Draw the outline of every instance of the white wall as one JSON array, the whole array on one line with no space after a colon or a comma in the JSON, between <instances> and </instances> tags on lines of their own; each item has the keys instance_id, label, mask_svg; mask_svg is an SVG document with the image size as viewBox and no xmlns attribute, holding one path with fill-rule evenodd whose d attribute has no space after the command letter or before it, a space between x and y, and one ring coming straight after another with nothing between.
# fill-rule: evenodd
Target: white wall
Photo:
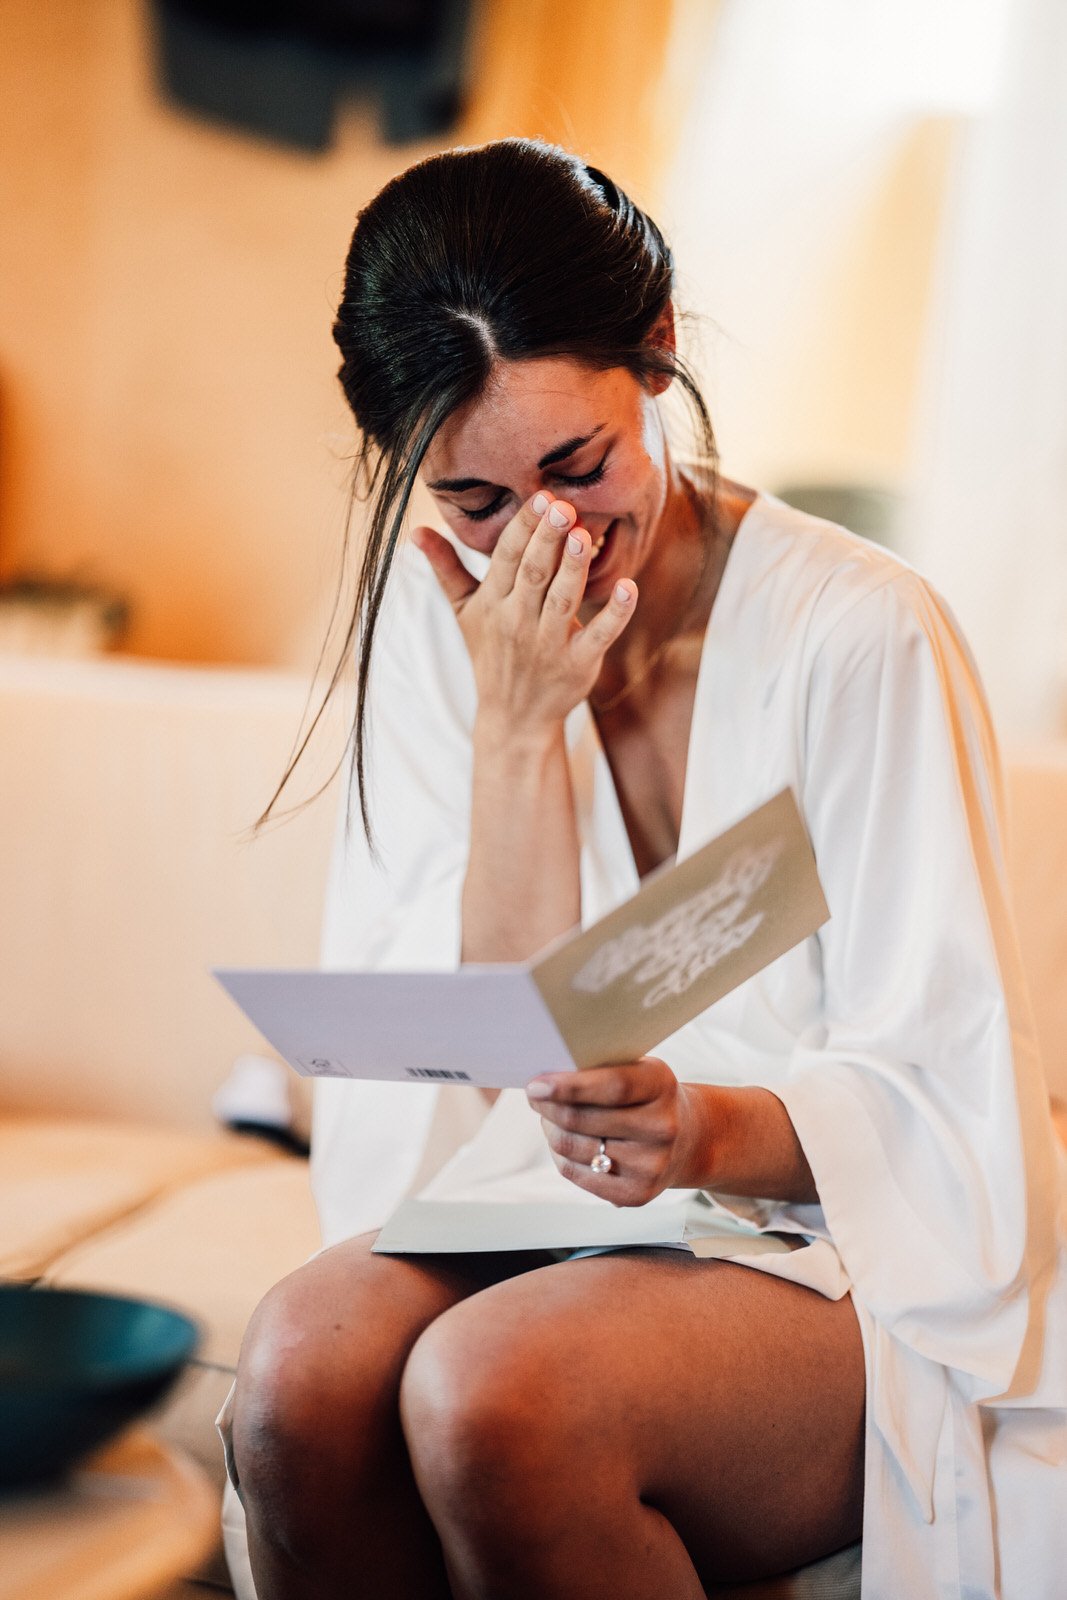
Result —
<instances>
[{"instance_id":1,"label":"white wall","mask_svg":"<svg viewBox=\"0 0 1067 1600\"><path fill-rule=\"evenodd\" d=\"M682 299L707 317L699 354L727 472L767 487L824 480L889 487L906 497L896 543L946 593L974 646L1003 736L1016 745L1067 731L1067 282L1067 8L1060 0L723 0L703 84L660 212L679 258Z\"/></svg>"},{"instance_id":2,"label":"white wall","mask_svg":"<svg viewBox=\"0 0 1067 1600\"><path fill-rule=\"evenodd\" d=\"M714 320L702 355L727 470L769 486L787 479L823 477L898 485L909 476L911 423L936 245L956 123L988 90L1000 0L723 0L702 91L693 112L662 211L679 259L683 299Z\"/></svg>"},{"instance_id":3,"label":"white wall","mask_svg":"<svg viewBox=\"0 0 1067 1600\"><path fill-rule=\"evenodd\" d=\"M1001 94L986 117L970 128L949 220L916 435L918 486L909 553L949 596L978 656L1001 730L1016 744L1067 733L1067 8L1061 0L1013 0Z\"/></svg>"}]
</instances>

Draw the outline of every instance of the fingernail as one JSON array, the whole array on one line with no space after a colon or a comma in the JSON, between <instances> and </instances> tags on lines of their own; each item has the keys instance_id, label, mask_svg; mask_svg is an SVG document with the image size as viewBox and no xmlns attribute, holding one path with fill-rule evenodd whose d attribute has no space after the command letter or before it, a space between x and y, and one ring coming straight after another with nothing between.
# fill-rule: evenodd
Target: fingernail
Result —
<instances>
[{"instance_id":1,"label":"fingernail","mask_svg":"<svg viewBox=\"0 0 1067 1600\"><path fill-rule=\"evenodd\" d=\"M568 537L567 544L568 552L575 557L581 557L583 550L583 546L582 541L573 534Z\"/></svg>"},{"instance_id":2,"label":"fingernail","mask_svg":"<svg viewBox=\"0 0 1067 1600\"><path fill-rule=\"evenodd\" d=\"M632 591L623 584L620 583L615 586L614 595L615 599L620 603L629 603L633 597Z\"/></svg>"},{"instance_id":3,"label":"fingernail","mask_svg":"<svg viewBox=\"0 0 1067 1600\"><path fill-rule=\"evenodd\" d=\"M532 509L539 515L543 515L548 508L550 503L548 497L543 493L538 493L534 498L532 502Z\"/></svg>"},{"instance_id":4,"label":"fingernail","mask_svg":"<svg viewBox=\"0 0 1067 1600\"><path fill-rule=\"evenodd\" d=\"M528 1083L526 1087L527 1096L532 1099L547 1099L552 1097L553 1087L550 1081L542 1078L536 1078Z\"/></svg>"},{"instance_id":5,"label":"fingernail","mask_svg":"<svg viewBox=\"0 0 1067 1600\"><path fill-rule=\"evenodd\" d=\"M556 503L549 512L548 519L553 526L559 529L567 528L572 519L572 512Z\"/></svg>"}]
</instances>

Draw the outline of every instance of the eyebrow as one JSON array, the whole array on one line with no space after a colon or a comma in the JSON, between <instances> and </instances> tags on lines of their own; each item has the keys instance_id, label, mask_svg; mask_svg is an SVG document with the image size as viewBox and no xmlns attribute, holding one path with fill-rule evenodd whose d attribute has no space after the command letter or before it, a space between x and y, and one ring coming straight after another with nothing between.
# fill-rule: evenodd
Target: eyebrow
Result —
<instances>
[{"instance_id":1,"label":"eyebrow","mask_svg":"<svg viewBox=\"0 0 1067 1600\"><path fill-rule=\"evenodd\" d=\"M537 465L540 470L562 462L594 439L604 428L606 424L600 423L586 435L572 437L555 447L540 458ZM428 486L431 490L459 493L472 489L490 487L488 481L478 478L446 478L432 482Z\"/></svg>"}]
</instances>

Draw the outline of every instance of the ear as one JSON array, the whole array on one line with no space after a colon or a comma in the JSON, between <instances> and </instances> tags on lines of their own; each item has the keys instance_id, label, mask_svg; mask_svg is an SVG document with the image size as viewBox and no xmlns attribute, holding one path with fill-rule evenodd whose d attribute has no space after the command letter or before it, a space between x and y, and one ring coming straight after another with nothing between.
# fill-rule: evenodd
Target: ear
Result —
<instances>
[{"instance_id":1,"label":"ear","mask_svg":"<svg viewBox=\"0 0 1067 1600\"><path fill-rule=\"evenodd\" d=\"M669 303L650 334L648 343L655 349L672 355L677 349L673 303ZM655 397L664 393L674 379L668 374L653 373L649 375L647 382L649 390Z\"/></svg>"}]
</instances>

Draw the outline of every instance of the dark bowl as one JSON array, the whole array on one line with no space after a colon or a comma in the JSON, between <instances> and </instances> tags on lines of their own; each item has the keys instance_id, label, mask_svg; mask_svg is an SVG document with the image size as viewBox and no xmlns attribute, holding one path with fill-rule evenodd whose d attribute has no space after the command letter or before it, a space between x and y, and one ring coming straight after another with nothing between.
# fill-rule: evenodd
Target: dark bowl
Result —
<instances>
[{"instance_id":1,"label":"dark bowl","mask_svg":"<svg viewBox=\"0 0 1067 1600\"><path fill-rule=\"evenodd\" d=\"M184 1315L158 1304L81 1291L0 1284L0 1492L29 1487L57 1477L160 1399L176 1378L195 1349L198 1335L196 1325Z\"/></svg>"}]
</instances>

